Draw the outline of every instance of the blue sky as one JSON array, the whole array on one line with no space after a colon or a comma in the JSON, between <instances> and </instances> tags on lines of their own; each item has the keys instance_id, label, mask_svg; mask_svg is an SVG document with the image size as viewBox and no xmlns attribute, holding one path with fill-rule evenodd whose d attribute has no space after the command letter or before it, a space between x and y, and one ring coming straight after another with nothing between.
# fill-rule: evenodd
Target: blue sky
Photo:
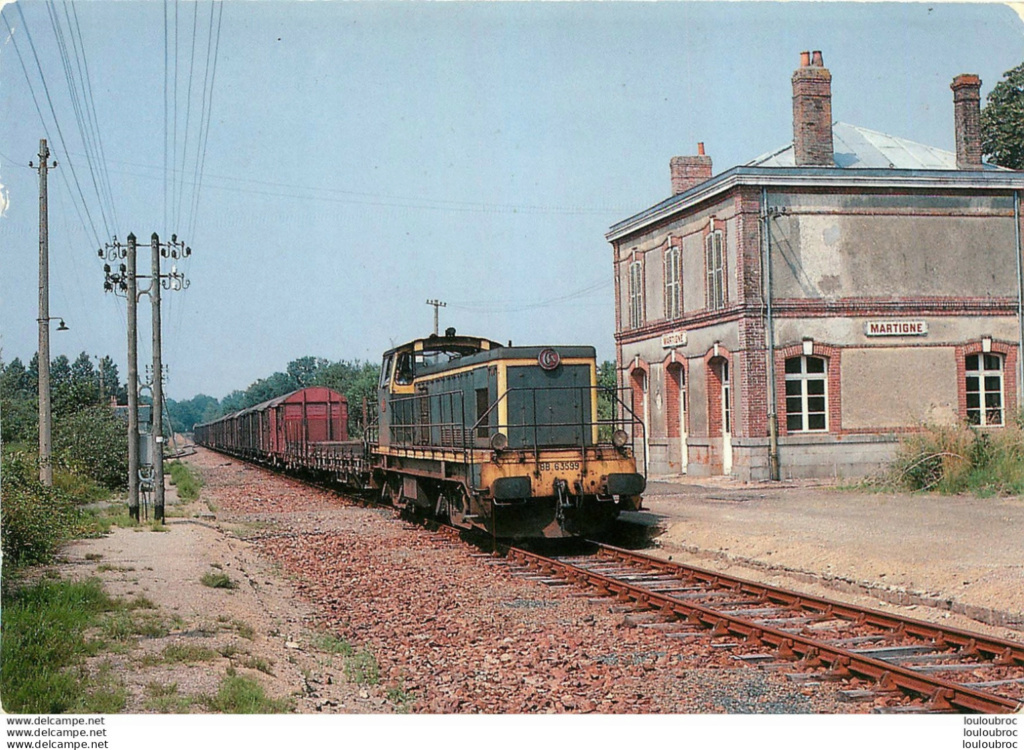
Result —
<instances>
[{"instance_id":1,"label":"blue sky","mask_svg":"<svg viewBox=\"0 0 1024 750\"><path fill-rule=\"evenodd\" d=\"M982 76L984 97L1005 71L1024 61L1024 23L1005 5L773 3L528 3L142 2L71 2L23 2L3 7L0 29L0 177L9 204L0 222L2 357L30 359L36 345L38 177L28 166L44 136L60 166L50 174L51 316L63 316L72 330L51 336L53 354L111 354L125 373L124 301L103 293L98 243L133 232L146 244L151 233L179 234L195 251L179 266L192 280L187 291L165 295L164 334L169 396L180 399L202 392L219 397L306 355L375 361L388 346L431 332L434 297L446 301L440 325L519 344L593 344L601 359L613 359L613 289L607 227L670 195L668 160L705 144L717 173L792 141L790 76L803 50L820 49L833 76L834 119L953 150L951 78L966 71ZM79 96L80 122L60 52L62 40L73 85L81 91L86 65L92 97ZM140 305L140 360L150 357L148 303ZM203 157L196 150L205 111L210 114Z\"/></svg>"}]
</instances>

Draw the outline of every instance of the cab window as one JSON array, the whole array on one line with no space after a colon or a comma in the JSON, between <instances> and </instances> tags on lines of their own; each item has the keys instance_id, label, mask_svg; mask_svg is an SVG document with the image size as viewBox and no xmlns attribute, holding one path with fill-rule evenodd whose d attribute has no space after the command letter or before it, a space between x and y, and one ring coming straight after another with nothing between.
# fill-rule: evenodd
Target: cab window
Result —
<instances>
[{"instance_id":1,"label":"cab window","mask_svg":"<svg viewBox=\"0 0 1024 750\"><path fill-rule=\"evenodd\" d=\"M384 388L388 386L390 382L391 372L391 367L393 359L393 355L387 355L384 359L381 369L379 385L380 388Z\"/></svg>"},{"instance_id":2,"label":"cab window","mask_svg":"<svg viewBox=\"0 0 1024 750\"><path fill-rule=\"evenodd\" d=\"M398 385L410 385L413 381L414 375L413 358L410 352L399 353L396 366L395 377L395 383Z\"/></svg>"}]
</instances>

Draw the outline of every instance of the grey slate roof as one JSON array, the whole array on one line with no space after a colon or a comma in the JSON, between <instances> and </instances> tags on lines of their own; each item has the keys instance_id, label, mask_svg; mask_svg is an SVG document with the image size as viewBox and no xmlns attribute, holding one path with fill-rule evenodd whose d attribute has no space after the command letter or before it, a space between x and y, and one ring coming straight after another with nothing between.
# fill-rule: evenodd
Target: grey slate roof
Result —
<instances>
[{"instance_id":1,"label":"grey slate roof","mask_svg":"<svg viewBox=\"0 0 1024 750\"><path fill-rule=\"evenodd\" d=\"M857 169L882 168L925 170L957 170L955 153L939 149L895 136L836 121L833 125L834 158L836 167ZM793 143L757 158L744 166L783 167L795 167ZM984 169L995 170L1000 168L986 164Z\"/></svg>"}]
</instances>

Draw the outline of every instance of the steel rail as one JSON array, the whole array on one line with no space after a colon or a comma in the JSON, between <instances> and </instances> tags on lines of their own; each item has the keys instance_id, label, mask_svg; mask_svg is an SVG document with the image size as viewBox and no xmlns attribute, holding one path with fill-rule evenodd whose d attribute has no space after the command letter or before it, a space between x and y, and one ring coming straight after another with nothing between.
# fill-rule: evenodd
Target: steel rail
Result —
<instances>
[{"instance_id":1,"label":"steel rail","mask_svg":"<svg viewBox=\"0 0 1024 750\"><path fill-rule=\"evenodd\" d=\"M770 600L833 617L891 630L900 629L909 636L938 639L938 643L955 646L1011 664L1016 663L1024 666L1024 643L984 635L961 629L926 622L831 600L742 579L703 569L600 543L599 548L604 555L625 561L637 561L660 570L675 573L680 570L686 571L689 577L732 587L740 587L745 594L762 593Z\"/></svg>"},{"instance_id":2,"label":"steel rail","mask_svg":"<svg viewBox=\"0 0 1024 750\"><path fill-rule=\"evenodd\" d=\"M857 675L873 680L879 692L905 691L929 698L927 708L933 711L955 710L988 713L1007 713L1021 710L1017 701L963 686L947 680L923 675L912 670L807 637L724 613L703 605L648 590L636 585L556 559L549 558L516 548L510 548L508 557L551 575L559 575L571 583L593 587L602 595L614 595L621 601L631 603L635 606L658 610L665 615L679 617L692 624L708 629L712 636L741 635L750 646L774 646L780 659L797 661L800 668L828 667L832 677L845 678ZM716 585L743 593L757 593L758 585L701 570L717 580ZM607 547L620 555L627 555L646 564L651 561L663 562L647 556ZM681 578L688 578L689 568L679 565L671 571ZM937 641L936 648L944 647Z\"/></svg>"}]
</instances>

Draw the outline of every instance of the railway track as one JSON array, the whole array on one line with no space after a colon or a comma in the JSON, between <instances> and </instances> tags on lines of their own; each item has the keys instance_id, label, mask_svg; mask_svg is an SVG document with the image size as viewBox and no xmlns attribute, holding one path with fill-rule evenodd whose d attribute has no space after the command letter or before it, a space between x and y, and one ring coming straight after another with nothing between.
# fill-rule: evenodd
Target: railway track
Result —
<instances>
[{"instance_id":1,"label":"railway track","mask_svg":"<svg viewBox=\"0 0 1024 750\"><path fill-rule=\"evenodd\" d=\"M849 686L841 693L849 700L876 701L886 704L875 709L882 712L931 713L1013 713L1024 709L1024 644L939 625L770 586L595 542L596 554L548 557L515 547L502 548L505 557L493 559L528 578L552 586L577 586L589 590L591 597L612 598L635 614L629 615L638 626L658 628L669 638L710 638L717 648L730 649L738 662L765 668L794 668L790 678L805 684L823 681L843 681ZM495 550L493 539L421 518L395 514L437 533ZM340 492L335 487L307 480L299 480L335 493L353 505L380 506L375 500Z\"/></svg>"},{"instance_id":2,"label":"railway track","mask_svg":"<svg viewBox=\"0 0 1024 750\"><path fill-rule=\"evenodd\" d=\"M719 648L730 648L738 662L772 668L795 668L792 679L806 682L840 680L850 686L841 693L848 699L891 704L880 711L943 713L971 712L1004 713L1019 711L1024 703L1024 644L915 620L748 581L606 545L599 545L595 555L549 558L514 547L508 550L506 561L523 575L549 585L574 585L588 588L593 596L612 597L639 614L633 616L638 626L659 628L670 638L712 638Z\"/></svg>"}]
</instances>

